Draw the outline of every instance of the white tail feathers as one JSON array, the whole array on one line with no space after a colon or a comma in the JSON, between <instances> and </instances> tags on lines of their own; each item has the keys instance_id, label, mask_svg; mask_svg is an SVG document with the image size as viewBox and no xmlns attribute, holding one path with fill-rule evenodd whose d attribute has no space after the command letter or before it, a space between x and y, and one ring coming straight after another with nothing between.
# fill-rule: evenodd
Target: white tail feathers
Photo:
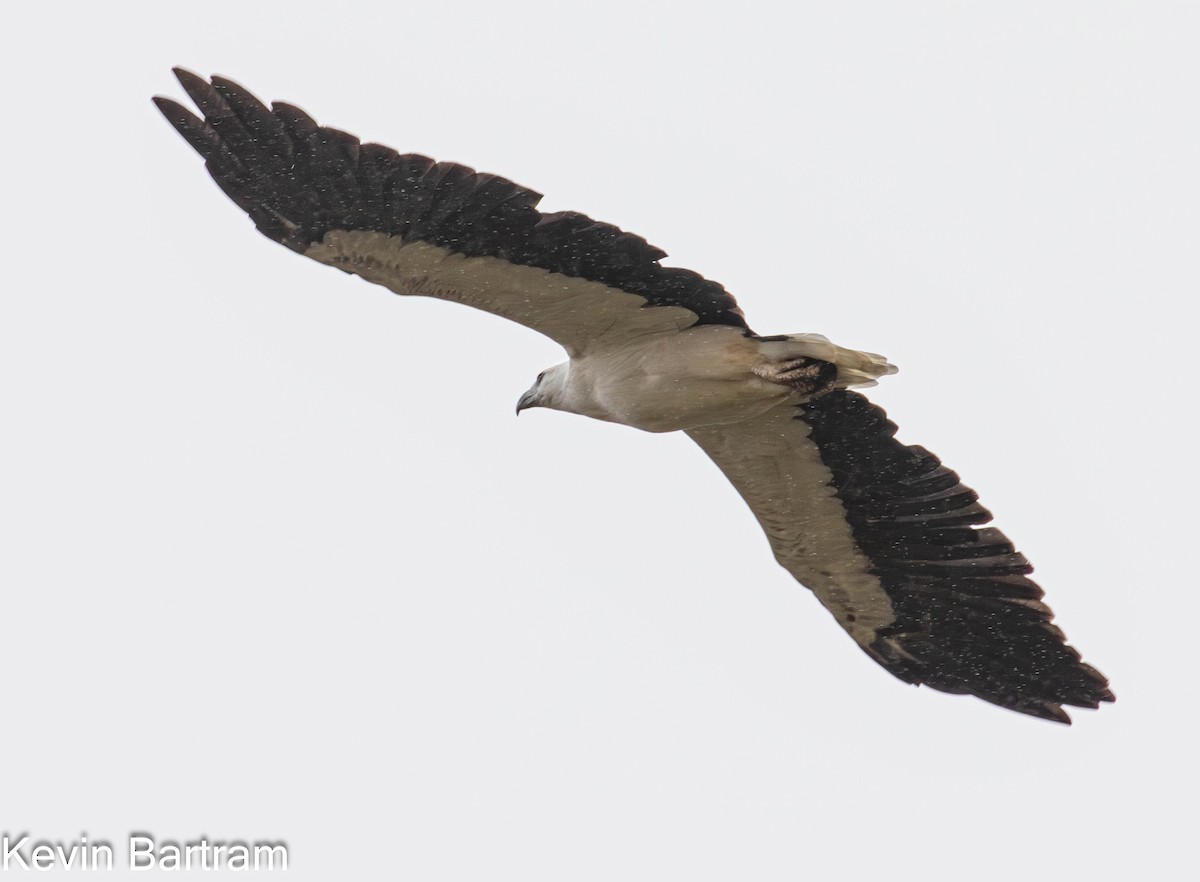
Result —
<instances>
[{"instance_id":1,"label":"white tail feathers","mask_svg":"<svg viewBox=\"0 0 1200 882\"><path fill-rule=\"evenodd\" d=\"M836 388L868 387L876 385L879 377L896 373L898 369L879 354L844 348L833 343L822 335L813 333L787 335L785 339L773 339L760 343L760 351L771 360L793 358L804 356L835 364L838 370Z\"/></svg>"}]
</instances>

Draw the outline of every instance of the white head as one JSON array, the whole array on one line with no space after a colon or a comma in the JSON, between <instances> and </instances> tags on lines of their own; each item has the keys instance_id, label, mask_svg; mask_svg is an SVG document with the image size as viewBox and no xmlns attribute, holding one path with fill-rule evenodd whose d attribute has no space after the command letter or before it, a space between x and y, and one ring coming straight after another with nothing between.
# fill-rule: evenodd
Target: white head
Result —
<instances>
[{"instance_id":1,"label":"white head","mask_svg":"<svg viewBox=\"0 0 1200 882\"><path fill-rule=\"evenodd\" d=\"M569 362L551 367L539 374L533 386L521 396L517 404L516 411L518 415L522 410L535 407L544 407L552 409L570 411L568 404L567 382L569 375Z\"/></svg>"}]
</instances>

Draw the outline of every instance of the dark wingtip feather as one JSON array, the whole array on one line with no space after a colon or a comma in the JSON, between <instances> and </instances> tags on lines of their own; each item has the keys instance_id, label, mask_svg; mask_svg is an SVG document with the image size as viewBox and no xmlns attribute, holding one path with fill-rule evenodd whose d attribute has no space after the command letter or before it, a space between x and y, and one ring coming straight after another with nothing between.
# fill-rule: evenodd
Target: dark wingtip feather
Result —
<instances>
[{"instance_id":1,"label":"dark wingtip feather","mask_svg":"<svg viewBox=\"0 0 1200 882\"><path fill-rule=\"evenodd\" d=\"M152 101L167 120L192 147L206 160L211 160L221 152L220 140L204 121L188 109L172 99L160 96L153 96Z\"/></svg>"},{"instance_id":2,"label":"dark wingtip feather","mask_svg":"<svg viewBox=\"0 0 1200 882\"><path fill-rule=\"evenodd\" d=\"M183 121L191 121L197 124L202 124L201 120L185 107L172 99L164 96L153 96L151 100L169 121L174 124L176 120Z\"/></svg>"},{"instance_id":3,"label":"dark wingtip feather","mask_svg":"<svg viewBox=\"0 0 1200 882\"><path fill-rule=\"evenodd\" d=\"M214 106L219 106L221 99L207 80L194 73L183 68L174 68L173 71L177 79L188 95L199 108L207 115Z\"/></svg>"},{"instance_id":4,"label":"dark wingtip feather","mask_svg":"<svg viewBox=\"0 0 1200 882\"><path fill-rule=\"evenodd\" d=\"M1026 713L1054 722L1070 726L1073 722L1068 713L1064 711L1061 705L1042 705L1040 713L1032 710L1027 710Z\"/></svg>"},{"instance_id":5,"label":"dark wingtip feather","mask_svg":"<svg viewBox=\"0 0 1200 882\"><path fill-rule=\"evenodd\" d=\"M211 80L212 86L230 105L240 112L252 109L257 114L269 114L269 109L251 93L235 81L214 74Z\"/></svg>"},{"instance_id":6,"label":"dark wingtip feather","mask_svg":"<svg viewBox=\"0 0 1200 882\"><path fill-rule=\"evenodd\" d=\"M206 88L208 85L207 81L199 75L181 66L172 67L172 72L183 88L191 94L191 90L195 88Z\"/></svg>"},{"instance_id":7,"label":"dark wingtip feather","mask_svg":"<svg viewBox=\"0 0 1200 882\"><path fill-rule=\"evenodd\" d=\"M174 117L181 116L195 118L193 114L177 102L165 96L154 96L150 99L162 113L166 117L170 120Z\"/></svg>"}]
</instances>

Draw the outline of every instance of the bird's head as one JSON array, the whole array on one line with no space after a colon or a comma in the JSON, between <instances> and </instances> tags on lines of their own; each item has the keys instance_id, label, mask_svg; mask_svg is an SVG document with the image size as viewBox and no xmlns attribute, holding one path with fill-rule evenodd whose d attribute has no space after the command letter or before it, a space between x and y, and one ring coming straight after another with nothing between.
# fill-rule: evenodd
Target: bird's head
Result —
<instances>
[{"instance_id":1,"label":"bird's head","mask_svg":"<svg viewBox=\"0 0 1200 882\"><path fill-rule=\"evenodd\" d=\"M515 411L519 415L522 410L537 407L565 410L566 384L570 363L564 363L547 369L539 374L533 386L520 397Z\"/></svg>"}]
</instances>

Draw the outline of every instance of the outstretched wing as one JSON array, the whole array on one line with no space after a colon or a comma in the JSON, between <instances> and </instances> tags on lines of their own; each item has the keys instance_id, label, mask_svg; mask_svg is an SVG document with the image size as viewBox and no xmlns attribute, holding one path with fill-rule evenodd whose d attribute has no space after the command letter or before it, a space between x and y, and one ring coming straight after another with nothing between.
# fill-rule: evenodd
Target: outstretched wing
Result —
<instances>
[{"instance_id":1,"label":"outstretched wing","mask_svg":"<svg viewBox=\"0 0 1200 882\"><path fill-rule=\"evenodd\" d=\"M728 324L750 332L734 299L718 284L687 270L659 266L665 253L634 235L574 212L543 214L536 209L540 194L499 177L359 140L343 131L320 126L295 106L277 102L269 109L236 83L216 76L210 81L176 68L179 81L204 115L202 120L169 98L154 98L161 112L203 158L210 174L225 193L250 216L262 234L298 252L383 285L400 294L421 294L464 303L513 320L550 336L575 354L597 343L650 333L677 331L698 324Z\"/></svg>"},{"instance_id":2,"label":"outstretched wing","mask_svg":"<svg viewBox=\"0 0 1200 882\"><path fill-rule=\"evenodd\" d=\"M1055 625L1040 588L1027 576L1033 568L998 528L982 527L992 517L957 475L924 448L900 444L884 412L858 393L838 390L798 407L781 406L755 419L687 432L725 473L758 518L781 565L815 594L866 653L900 679L952 693L968 693L1019 712L1069 724L1061 705L1095 707L1114 698L1104 677L1082 660Z\"/></svg>"}]
</instances>

